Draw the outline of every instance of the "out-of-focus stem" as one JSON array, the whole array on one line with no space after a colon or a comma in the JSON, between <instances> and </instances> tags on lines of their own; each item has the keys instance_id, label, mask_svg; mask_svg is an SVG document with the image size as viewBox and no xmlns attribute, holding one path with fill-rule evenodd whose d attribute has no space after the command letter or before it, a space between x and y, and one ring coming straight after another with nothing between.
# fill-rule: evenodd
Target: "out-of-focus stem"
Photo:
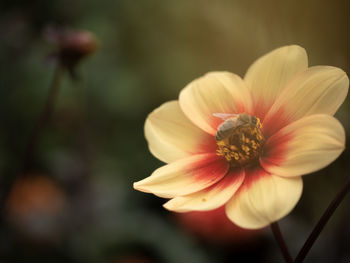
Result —
<instances>
[{"instance_id":1,"label":"out-of-focus stem","mask_svg":"<svg viewBox=\"0 0 350 263\"><path fill-rule=\"evenodd\" d=\"M6 199L10 191L15 180L20 176L24 176L28 170L32 162L34 153L41 135L47 124L52 114L57 97L61 80L65 69L59 64L57 64L54 74L53 79L51 83L49 93L44 107L36 123L28 140L23 157L20 161L19 166L19 171L15 174L13 176L9 177L2 182L3 186L3 190L0 195L0 223L3 219Z\"/></svg>"},{"instance_id":2,"label":"out-of-focus stem","mask_svg":"<svg viewBox=\"0 0 350 263\"><path fill-rule=\"evenodd\" d=\"M45 105L28 140L27 146L26 146L20 172L23 173L28 169L33 159L39 139L42 133L46 127L51 116L53 112L59 90L60 84L64 70L64 68L59 64L57 64L54 75L49 92Z\"/></svg>"},{"instance_id":3,"label":"out-of-focus stem","mask_svg":"<svg viewBox=\"0 0 350 263\"><path fill-rule=\"evenodd\" d=\"M323 229L333 214L336 209L342 201L350 189L350 179L344 186L337 194L331 202L326 210L314 228L298 254L294 262L299 263L303 262L303 261L320 234Z\"/></svg>"},{"instance_id":4,"label":"out-of-focus stem","mask_svg":"<svg viewBox=\"0 0 350 263\"><path fill-rule=\"evenodd\" d=\"M279 226L277 222L275 222L271 224L271 229L276 240L278 244L284 258L285 262L289 263L293 263L293 260L291 256L287 246L285 242L281 232Z\"/></svg>"}]
</instances>

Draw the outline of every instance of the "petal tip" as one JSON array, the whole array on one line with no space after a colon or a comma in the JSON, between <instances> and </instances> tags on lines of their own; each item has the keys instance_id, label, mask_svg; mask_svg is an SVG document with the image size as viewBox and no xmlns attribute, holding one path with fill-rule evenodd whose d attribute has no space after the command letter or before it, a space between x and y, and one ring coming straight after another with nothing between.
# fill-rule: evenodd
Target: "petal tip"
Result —
<instances>
[{"instance_id":1,"label":"petal tip","mask_svg":"<svg viewBox=\"0 0 350 263\"><path fill-rule=\"evenodd\" d=\"M302 47L298 45L294 44L293 45L289 45L285 47L287 53L288 53L295 59L300 59L300 61L303 61L304 66L307 67L308 63L308 56L306 51L305 48Z\"/></svg>"},{"instance_id":2,"label":"petal tip","mask_svg":"<svg viewBox=\"0 0 350 263\"><path fill-rule=\"evenodd\" d=\"M133 183L133 188L136 190L143 192L149 192L149 190L147 190L147 186L146 188L142 183L143 180L136 182Z\"/></svg>"},{"instance_id":3,"label":"petal tip","mask_svg":"<svg viewBox=\"0 0 350 263\"><path fill-rule=\"evenodd\" d=\"M163 204L163 206L166 210L173 211L174 211L174 205L173 207L172 203L170 199L169 201Z\"/></svg>"},{"instance_id":4,"label":"petal tip","mask_svg":"<svg viewBox=\"0 0 350 263\"><path fill-rule=\"evenodd\" d=\"M177 202L173 200L175 199L172 199L170 200L164 204L163 203L163 207L169 211L174 212L181 213L190 212L191 210L185 208L178 204L177 203Z\"/></svg>"}]
</instances>

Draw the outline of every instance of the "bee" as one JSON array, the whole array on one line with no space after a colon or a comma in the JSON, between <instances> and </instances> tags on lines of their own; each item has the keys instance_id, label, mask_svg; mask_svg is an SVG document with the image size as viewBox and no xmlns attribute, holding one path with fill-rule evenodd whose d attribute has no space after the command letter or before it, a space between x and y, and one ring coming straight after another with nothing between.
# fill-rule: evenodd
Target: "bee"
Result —
<instances>
[{"instance_id":1,"label":"bee","mask_svg":"<svg viewBox=\"0 0 350 263\"><path fill-rule=\"evenodd\" d=\"M216 141L220 141L225 139L229 136L238 128L255 128L258 124L258 120L255 116L251 116L245 113L239 114L233 114L215 113L214 116L222 119L225 121L221 124L220 124L217 130L216 137Z\"/></svg>"}]
</instances>

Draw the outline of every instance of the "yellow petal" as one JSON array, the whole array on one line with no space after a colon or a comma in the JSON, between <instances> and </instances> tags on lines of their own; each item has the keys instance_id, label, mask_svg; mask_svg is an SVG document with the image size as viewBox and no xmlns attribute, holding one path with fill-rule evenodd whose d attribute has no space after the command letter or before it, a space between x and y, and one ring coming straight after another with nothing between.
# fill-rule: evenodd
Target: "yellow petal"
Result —
<instances>
[{"instance_id":1,"label":"yellow petal","mask_svg":"<svg viewBox=\"0 0 350 263\"><path fill-rule=\"evenodd\" d=\"M280 219L285 216L293 209L300 198L303 186L301 177L291 178L284 178L268 174L260 169L255 171L251 171L250 174L246 173L246 177L251 176L251 182L247 183L245 182L237 192L226 205L226 213L229 219L240 227L250 229L255 229L262 228Z\"/></svg>"},{"instance_id":2,"label":"yellow petal","mask_svg":"<svg viewBox=\"0 0 350 263\"><path fill-rule=\"evenodd\" d=\"M181 92L179 98L179 102L182 110L189 119L199 127L210 134L215 135L217 127L222 121L221 119L213 116L214 113L229 113L231 114L244 112L249 113L251 112L251 100L250 93L242 79L237 75L227 72L211 72L195 80L186 86Z\"/></svg>"},{"instance_id":3,"label":"yellow petal","mask_svg":"<svg viewBox=\"0 0 350 263\"><path fill-rule=\"evenodd\" d=\"M285 87L288 82L298 73L306 70L308 64L306 51L298 45L292 45L279 48L274 50L255 61L248 70L244 78L251 91L253 97L254 105L258 110L255 114L262 119L267 111L271 106L280 93Z\"/></svg>"},{"instance_id":4,"label":"yellow petal","mask_svg":"<svg viewBox=\"0 0 350 263\"><path fill-rule=\"evenodd\" d=\"M135 189L143 192L152 193L161 197L170 198L181 195L185 195L199 191L208 187L214 184L224 177L228 170L228 163L220 157L215 154L199 154L201 155L196 155L182 159L161 167L154 171L152 175L138 182L134 183L134 187Z\"/></svg>"},{"instance_id":5,"label":"yellow petal","mask_svg":"<svg viewBox=\"0 0 350 263\"><path fill-rule=\"evenodd\" d=\"M163 205L168 210L179 212L198 211L204 211L216 209L226 203L233 195L243 182L245 174L243 169L239 169L230 172L217 183L203 190L189 195L175 197Z\"/></svg>"},{"instance_id":6,"label":"yellow petal","mask_svg":"<svg viewBox=\"0 0 350 263\"><path fill-rule=\"evenodd\" d=\"M149 149L155 157L167 163L198 153L215 152L216 146L215 138L213 136L206 133L193 124L183 113L179 106L178 101L172 101L165 103L151 113L146 120L145 127L145 136L148 142Z\"/></svg>"},{"instance_id":7,"label":"yellow petal","mask_svg":"<svg viewBox=\"0 0 350 263\"><path fill-rule=\"evenodd\" d=\"M272 134L280 128L287 124L300 118L314 114L326 114L333 115L343 102L348 92L349 80L345 72L338 68L327 66L315 66L317 67L312 67L296 76L289 84L271 108L264 121L264 125L270 130L269 133Z\"/></svg>"},{"instance_id":8,"label":"yellow petal","mask_svg":"<svg viewBox=\"0 0 350 263\"><path fill-rule=\"evenodd\" d=\"M282 176L298 176L316 171L326 166L335 160L342 152L345 146L345 132L341 124L334 117L327 115L319 114L306 117L294 122L280 130L267 140L265 146L266 152L260 161L262 165L268 172Z\"/></svg>"}]
</instances>

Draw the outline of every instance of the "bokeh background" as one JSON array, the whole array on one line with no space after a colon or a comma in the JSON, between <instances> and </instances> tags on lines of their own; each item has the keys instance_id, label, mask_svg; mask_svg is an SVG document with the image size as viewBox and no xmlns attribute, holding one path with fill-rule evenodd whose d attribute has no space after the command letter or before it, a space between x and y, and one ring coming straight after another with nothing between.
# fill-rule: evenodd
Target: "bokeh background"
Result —
<instances>
[{"instance_id":1,"label":"bokeh background","mask_svg":"<svg viewBox=\"0 0 350 263\"><path fill-rule=\"evenodd\" d=\"M282 258L269 229L251 232L239 230L228 222L220 209L209 214L172 214L161 207L165 200L133 190L132 183L145 177L162 164L149 153L143 134L143 125L148 113L166 101L176 99L180 90L193 79L211 70L226 70L243 75L248 67L256 58L277 47L288 44L299 44L308 51L310 65L330 65L339 67L350 73L349 1L306 1L232 1L186 0L168 1L146 0L134 1L50 0L2 0L0 4L0 191L0 262L104 262L108 263L197 262L282 262ZM88 30L94 33L99 41L99 50L77 66L78 79L72 80L67 73L63 79L54 113L40 140L31 165L24 175L20 173L21 159L31 132L44 106L55 67L47 57L58 48L44 38L47 27L64 27ZM303 196L294 211L279 223L293 255L297 253L311 230L334 195L349 178L349 149L330 166L317 173L306 176ZM350 203L348 197L338 209L308 256L305 262L350 262ZM346 128L350 132L350 107L348 98L336 116Z\"/></svg>"}]
</instances>

